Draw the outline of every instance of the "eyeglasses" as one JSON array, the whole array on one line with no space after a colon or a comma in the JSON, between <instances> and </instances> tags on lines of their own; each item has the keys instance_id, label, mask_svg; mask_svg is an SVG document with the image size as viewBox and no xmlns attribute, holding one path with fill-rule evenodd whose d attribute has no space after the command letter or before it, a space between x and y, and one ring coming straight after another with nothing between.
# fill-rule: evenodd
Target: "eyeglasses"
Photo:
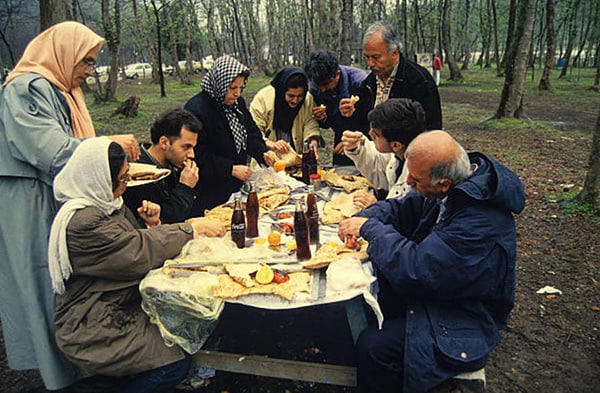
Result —
<instances>
[{"instance_id":1,"label":"eyeglasses","mask_svg":"<svg viewBox=\"0 0 600 393\"><path fill-rule=\"evenodd\" d=\"M131 175L128 173L123 177L119 177L117 180L117 184L120 185L124 185L126 186L131 179Z\"/></svg>"},{"instance_id":2,"label":"eyeglasses","mask_svg":"<svg viewBox=\"0 0 600 393\"><path fill-rule=\"evenodd\" d=\"M96 60L90 57L83 58L81 62L86 66L93 69L94 67L95 69L96 61Z\"/></svg>"}]
</instances>

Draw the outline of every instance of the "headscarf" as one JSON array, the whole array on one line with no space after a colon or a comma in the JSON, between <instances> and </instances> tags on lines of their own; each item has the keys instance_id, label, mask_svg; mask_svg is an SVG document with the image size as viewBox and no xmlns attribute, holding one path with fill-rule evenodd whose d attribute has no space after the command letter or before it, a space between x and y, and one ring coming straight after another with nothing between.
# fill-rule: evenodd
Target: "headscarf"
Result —
<instances>
[{"instance_id":1,"label":"headscarf","mask_svg":"<svg viewBox=\"0 0 600 393\"><path fill-rule=\"evenodd\" d=\"M76 211L91 206L95 206L108 216L123 206L123 201L121 197L114 199L111 178L108 154L108 149L111 142L107 137L85 139L77 148L67 163L54 180L54 194L57 201L63 204L59 210L51 226L48 255L49 259L49 267L54 293L63 294L65 290L64 280L68 279L72 271L67 244L67 228L70 221Z\"/></svg>"},{"instance_id":2,"label":"headscarf","mask_svg":"<svg viewBox=\"0 0 600 393\"><path fill-rule=\"evenodd\" d=\"M215 59L212 67L205 75L201 83L202 89L208 93L216 102L222 106L232 132L236 148L237 153L246 148L247 136L247 131L240 119L243 115L239 108L237 100L233 105L224 105L224 100L229 87L234 80L243 73L249 73L249 68L244 65L231 56L225 55ZM245 87L247 79L245 78L243 87Z\"/></svg>"},{"instance_id":3,"label":"headscarf","mask_svg":"<svg viewBox=\"0 0 600 393\"><path fill-rule=\"evenodd\" d=\"M297 74L301 74L304 78L305 82L304 86L305 94L307 94L308 88L308 79L306 74L301 68L295 67L286 67L277 74L276 75L271 82L271 84L275 89L274 122L274 126L278 139L294 140L290 136L293 123L296 116L300 110L304 102L304 100L298 104L295 108L291 108L287 103L285 99L285 93L289 88L287 85L290 78ZM288 138L282 135L288 136Z\"/></svg>"},{"instance_id":4,"label":"headscarf","mask_svg":"<svg viewBox=\"0 0 600 393\"><path fill-rule=\"evenodd\" d=\"M55 86L65 97L70 109L73 133L76 138L83 138L95 136L95 130L85 102L83 91L80 87L72 88L71 84L73 71L76 65L84 59L88 52L95 48L100 49L105 40L84 25L77 22L69 21L54 25L44 31L37 36L28 44L22 57L4 83L5 86L17 77L25 74L34 73L42 76Z\"/></svg>"}]
</instances>

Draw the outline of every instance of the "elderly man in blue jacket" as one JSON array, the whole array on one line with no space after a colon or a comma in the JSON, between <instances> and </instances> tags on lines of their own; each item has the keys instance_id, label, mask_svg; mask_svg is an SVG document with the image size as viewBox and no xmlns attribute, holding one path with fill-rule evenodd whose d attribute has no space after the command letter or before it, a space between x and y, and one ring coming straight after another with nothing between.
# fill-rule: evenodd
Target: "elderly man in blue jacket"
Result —
<instances>
[{"instance_id":1,"label":"elderly man in blue jacket","mask_svg":"<svg viewBox=\"0 0 600 393\"><path fill-rule=\"evenodd\" d=\"M369 242L368 253L377 272L380 288L379 299L385 318L382 330L368 326L357 341L358 359L358 384L361 392L396 392L419 393L451 386L467 392L483 392L485 387L481 381L459 382L453 379L457 374L478 370L485 366L489 352L500 342L499 330L504 327L514 303L516 246L516 232L513 214L521 212L525 203L523 186L517 176L502 164L480 153L469 154L445 131L431 131L419 135L409 146L405 154L409 171L408 182L417 190L402 199L392 199L376 203L354 217L341 221L339 228L339 237L361 236Z\"/></svg>"}]
</instances>

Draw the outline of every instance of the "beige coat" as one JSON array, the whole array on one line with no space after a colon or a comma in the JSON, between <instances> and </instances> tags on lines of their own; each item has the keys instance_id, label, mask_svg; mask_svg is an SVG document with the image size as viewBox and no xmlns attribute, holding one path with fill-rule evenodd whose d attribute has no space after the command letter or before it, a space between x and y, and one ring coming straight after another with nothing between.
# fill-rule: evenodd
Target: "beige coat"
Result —
<instances>
[{"instance_id":1,"label":"beige coat","mask_svg":"<svg viewBox=\"0 0 600 393\"><path fill-rule=\"evenodd\" d=\"M57 327L56 338L59 347L72 362L90 372L103 375L118 376L131 375L166 365L184 358L182 350L177 346L169 348L165 344L156 326L151 323L140 307L141 299L138 289L139 282L149 270L161 266L164 260L176 256L186 242L193 238L193 230L190 224L163 225L149 229L139 229L132 212L125 207L108 217L95 207L87 207L76 212L68 225L67 242L73 272L67 283L65 295L57 296L55 322Z\"/></svg>"},{"instance_id":2,"label":"beige coat","mask_svg":"<svg viewBox=\"0 0 600 393\"><path fill-rule=\"evenodd\" d=\"M275 88L270 85L260 90L256 95L252 101L249 109L256 124L266 138L272 141L277 140L276 132L273 125L274 121L275 95ZM314 98L308 91L304 102L293 122L291 133L297 153L302 154L303 142L314 136L321 140L319 124L312 115L312 109L314 105Z\"/></svg>"}]
</instances>

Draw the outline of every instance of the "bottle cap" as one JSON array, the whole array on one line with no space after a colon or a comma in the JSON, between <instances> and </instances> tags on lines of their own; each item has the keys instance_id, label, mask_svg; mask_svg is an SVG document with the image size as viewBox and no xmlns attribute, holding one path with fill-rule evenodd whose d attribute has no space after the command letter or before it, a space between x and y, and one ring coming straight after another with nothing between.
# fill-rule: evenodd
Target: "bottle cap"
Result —
<instances>
[{"instance_id":1,"label":"bottle cap","mask_svg":"<svg viewBox=\"0 0 600 393\"><path fill-rule=\"evenodd\" d=\"M321 175L317 173L313 174L310 174L309 178L312 179L320 179L321 177Z\"/></svg>"}]
</instances>

